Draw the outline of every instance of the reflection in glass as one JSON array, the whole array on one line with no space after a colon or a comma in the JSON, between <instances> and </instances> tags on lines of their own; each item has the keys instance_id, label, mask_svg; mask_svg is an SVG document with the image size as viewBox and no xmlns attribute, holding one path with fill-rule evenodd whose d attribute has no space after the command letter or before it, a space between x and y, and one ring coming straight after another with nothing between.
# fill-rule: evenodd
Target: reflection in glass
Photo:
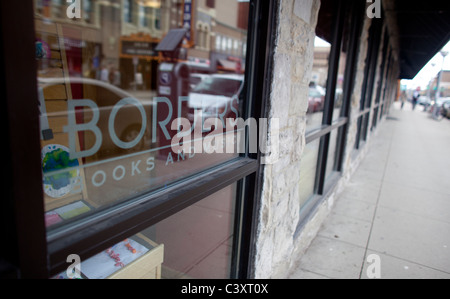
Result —
<instances>
[{"instance_id":1,"label":"reflection in glass","mask_svg":"<svg viewBox=\"0 0 450 299\"><path fill-rule=\"evenodd\" d=\"M345 20L341 46L339 57L339 63L335 93L334 106L333 117L333 121L336 121L341 115L341 109L343 105L344 97L343 99L344 94L343 93L345 72L347 64L347 53L349 49L350 45L350 18L346 18Z\"/></svg>"},{"instance_id":2,"label":"reflection in glass","mask_svg":"<svg viewBox=\"0 0 450 299\"><path fill-rule=\"evenodd\" d=\"M299 181L300 189L300 208L302 208L309 199L313 196L314 192L318 154L320 142L320 138L306 145L302 156L300 168L300 183Z\"/></svg>"},{"instance_id":3,"label":"reflection in glass","mask_svg":"<svg viewBox=\"0 0 450 299\"><path fill-rule=\"evenodd\" d=\"M329 63L329 59L331 48L331 44L325 40L318 36L315 37L314 57L312 74L312 78L310 83L307 116L307 123L308 131L319 127L322 123L325 95L326 93L326 86L328 78ZM341 116L341 110L343 103L343 97L344 77L347 59L347 53L349 45L349 20L347 20L345 24L340 52L338 69L333 107L333 116L332 120L335 121Z\"/></svg>"},{"instance_id":4,"label":"reflection in glass","mask_svg":"<svg viewBox=\"0 0 450 299\"><path fill-rule=\"evenodd\" d=\"M98 279L108 278L141 279L177 279L181 278L194 279L225 279L231 276L232 249L234 237L234 228L236 184L233 184L166 219L155 225L131 237L124 240L88 259L81 262L81 278ZM62 279L67 278L67 274L63 272L54 277Z\"/></svg>"},{"instance_id":5,"label":"reflection in glass","mask_svg":"<svg viewBox=\"0 0 450 299\"><path fill-rule=\"evenodd\" d=\"M325 180L327 180L333 172L334 167L336 158L336 148L337 144L338 132L340 130L333 130L330 134L329 147L327 160L326 175Z\"/></svg>"},{"instance_id":6,"label":"reflection in glass","mask_svg":"<svg viewBox=\"0 0 450 299\"><path fill-rule=\"evenodd\" d=\"M70 18L67 13L70 3L55 1L35 1L36 52L41 131L41 149L44 179L43 183L48 227L53 227L102 208L108 207L237 157L238 153L207 152L211 144L206 143L201 151L173 151L171 147L174 136L181 130L195 140L217 132L218 125L205 126L206 118L216 118L225 125L224 119L241 117L245 99L243 92L249 3L232 0L222 0L209 5L204 1L184 1L182 6L171 0L138 1L134 0L81 1L81 16ZM187 119L190 128L171 127L175 119Z\"/></svg>"},{"instance_id":7,"label":"reflection in glass","mask_svg":"<svg viewBox=\"0 0 450 299\"><path fill-rule=\"evenodd\" d=\"M328 63L331 46L327 41L316 36L315 40L313 68L311 81L309 85L308 105L307 112L307 129L308 131L316 129L322 125L325 96L326 91L325 87L327 82L328 71L329 61Z\"/></svg>"}]
</instances>

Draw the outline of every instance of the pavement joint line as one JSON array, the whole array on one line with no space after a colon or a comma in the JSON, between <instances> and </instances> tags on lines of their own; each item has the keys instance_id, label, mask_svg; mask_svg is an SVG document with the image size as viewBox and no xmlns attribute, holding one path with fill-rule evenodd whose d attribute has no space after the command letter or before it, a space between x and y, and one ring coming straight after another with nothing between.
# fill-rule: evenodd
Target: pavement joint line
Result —
<instances>
[{"instance_id":1,"label":"pavement joint line","mask_svg":"<svg viewBox=\"0 0 450 299\"><path fill-rule=\"evenodd\" d=\"M418 214L410 211L404 210L402 210L398 208L381 204L380 203L379 207L392 210L393 211L398 211L406 214L411 215L418 217L423 218L434 221L443 223L450 224L450 221L445 221L447 220L433 218L429 216L421 214Z\"/></svg>"},{"instance_id":2,"label":"pavement joint line","mask_svg":"<svg viewBox=\"0 0 450 299\"><path fill-rule=\"evenodd\" d=\"M351 262L357 275L359 269L359 279L366 278L364 271L368 265L366 258L370 253L379 254L398 260L399 266L403 262L410 264L416 270L413 274L438 277L450 275L450 269L438 269L442 265L434 263L427 265L427 261L422 261L415 256L397 257L402 253L396 252L392 253L384 252L380 249L374 250L370 248L371 241L373 241L378 227L378 218L383 209L387 209L401 211L406 217L410 216L417 217L418 221L422 219L432 221L445 226L450 223L446 220L445 214L439 219L434 218L432 213L423 215L419 210L405 210L398 206L391 206L384 196L395 186L400 187L396 192L401 196L403 188L414 188L422 193L413 198L420 201L422 197L433 196L439 197L435 202L438 209L441 203L446 207L450 193L446 193L448 189L428 187L424 185L416 185L406 182L395 183L387 180L393 175L392 171L396 170L393 166L396 162L401 152L407 150L417 142L427 145L430 141L428 136L424 136L425 129L418 123L423 117L416 118L416 113L405 113L397 110L387 115L398 116L398 122L384 122L374 131L372 136L364 145L370 147L357 166L342 192L336 199L336 203L343 199L367 204L367 206L362 205L352 210L354 215L348 215L345 208L337 212L334 204L330 214L363 223L366 227L363 231L359 231L358 237L364 237L363 242L358 241L359 245L353 243L354 239L350 238L344 240L329 233L323 235L325 221L321 226L316 237L326 241L330 245L342 246L347 245L358 251L357 259ZM303 272L317 275L321 277L333 279L333 275L317 273L317 269L308 270L300 267ZM407 161L400 159L397 167L408 174ZM381 180L378 176L366 176L369 171L377 171L380 169ZM419 146L420 150L416 155L424 155L428 150ZM364 215L369 216L365 219L358 218L359 211L364 211ZM432 125L436 127L434 120L426 126L427 130ZM363 254L363 259L361 264L356 263ZM369 163L369 159L376 160L377 164ZM401 271L391 274L402 276ZM370 200L366 200L364 196L370 194ZM410 139L414 139L414 142L404 143ZM446 130L450 128L450 120L447 125ZM361 179L357 174L361 170ZM362 192L353 193L362 188ZM445 136L441 133L442 137L448 136L447 130ZM379 169L373 165L380 165ZM428 271L435 271L434 275ZM393 198L397 197L395 191ZM413 121L413 126L408 124ZM431 170L427 167L424 171ZM425 271L422 275L421 269Z\"/></svg>"},{"instance_id":3,"label":"pavement joint line","mask_svg":"<svg viewBox=\"0 0 450 299\"><path fill-rule=\"evenodd\" d=\"M330 240L335 241L349 245L362 249L366 249L366 247L364 246L359 245L352 243L348 241L343 240L339 238L335 238L327 236L321 235L320 232L317 236L321 237L322 238Z\"/></svg>"},{"instance_id":4,"label":"pavement joint line","mask_svg":"<svg viewBox=\"0 0 450 299\"><path fill-rule=\"evenodd\" d=\"M443 195L448 196L450 197L450 193L444 192L446 193L436 191L432 188L422 187L417 187L417 185L413 183L409 183L401 182L401 183L389 181L384 181L383 183L387 182L387 183L399 185L409 188L415 188L428 192L434 192L434 193Z\"/></svg>"},{"instance_id":5,"label":"pavement joint line","mask_svg":"<svg viewBox=\"0 0 450 299\"><path fill-rule=\"evenodd\" d=\"M371 223L371 221L366 219L358 218L354 216L350 215L348 215L341 213L332 211L331 214L334 214L340 216L349 218L353 220L356 220L360 222L364 222Z\"/></svg>"},{"instance_id":6,"label":"pavement joint line","mask_svg":"<svg viewBox=\"0 0 450 299\"><path fill-rule=\"evenodd\" d=\"M395 126L391 132L389 140L389 146L387 151L388 155L388 159L386 159L384 167L383 176L382 175L381 185L379 189L374 211L373 214L372 221L370 227L369 234L367 240L365 251L363 258L363 260L361 266L359 278L361 279L362 277L369 244L371 237L378 208L385 176L386 174L390 158L389 157L389 153L391 152L393 140L395 133L396 129Z\"/></svg>"},{"instance_id":7,"label":"pavement joint line","mask_svg":"<svg viewBox=\"0 0 450 299\"><path fill-rule=\"evenodd\" d=\"M442 269L438 269L430 266L428 265L424 265L416 261L409 260L404 258L393 255L386 252L382 252L375 250L373 250L369 248L369 250L370 252L382 254L386 256L401 260L402 261L417 265L418 266L426 268L450 275L450 272L444 271Z\"/></svg>"},{"instance_id":8,"label":"pavement joint line","mask_svg":"<svg viewBox=\"0 0 450 299\"><path fill-rule=\"evenodd\" d=\"M333 278L320 273L315 272L310 270L305 269L300 267L299 269L305 272L307 272L323 277L327 279L333 279Z\"/></svg>"},{"instance_id":9,"label":"pavement joint line","mask_svg":"<svg viewBox=\"0 0 450 299\"><path fill-rule=\"evenodd\" d=\"M365 249L365 247L354 244L340 239L334 238L329 237L318 234L315 239L318 237L332 241L337 242L335 243L340 243L354 247L361 249ZM336 277L331 277L324 274L319 273L299 267L301 270L306 271L323 276L330 279L336 279ZM364 267L364 263L365 257L363 261L362 267ZM361 278L360 276L359 278Z\"/></svg>"},{"instance_id":10,"label":"pavement joint line","mask_svg":"<svg viewBox=\"0 0 450 299\"><path fill-rule=\"evenodd\" d=\"M420 191L422 191L430 193L434 193L440 195L446 196L450 196L450 193L444 193L433 189L415 185L403 184L392 182L388 180L386 181L384 181L383 184L389 184L403 187L408 188L414 188Z\"/></svg>"}]
</instances>

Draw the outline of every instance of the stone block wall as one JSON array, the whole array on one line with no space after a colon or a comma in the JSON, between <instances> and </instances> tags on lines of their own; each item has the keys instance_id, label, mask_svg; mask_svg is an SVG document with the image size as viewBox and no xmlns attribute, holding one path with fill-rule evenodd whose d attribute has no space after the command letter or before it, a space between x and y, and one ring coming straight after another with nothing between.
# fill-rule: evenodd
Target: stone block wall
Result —
<instances>
[{"instance_id":1,"label":"stone block wall","mask_svg":"<svg viewBox=\"0 0 450 299\"><path fill-rule=\"evenodd\" d=\"M317 233L321 225L333 206L335 199L343 189L369 148L370 138L363 148L357 152L353 151L357 127L357 118L360 108L360 99L364 75L366 56L368 45L368 33L372 20L365 17L359 48L357 70L351 102L346 151L344 155L344 171L341 178L333 189L323 199L305 224L299 230L300 218L300 206L299 189L301 157L305 146L306 118L309 84L311 77L314 54L315 31L320 7L320 0L278 0L277 23L273 62L274 62L269 103L269 118L279 118L279 158L276 163L263 166L263 181L255 248L256 250L253 262L253 278L286 278Z\"/></svg>"},{"instance_id":2,"label":"stone block wall","mask_svg":"<svg viewBox=\"0 0 450 299\"><path fill-rule=\"evenodd\" d=\"M278 162L272 165L265 165L259 224L257 238L255 262L255 278L272 278L283 277L286 269L290 267L291 258L294 251L294 236L299 222L300 202L298 195L300 176L300 160L305 144L306 114L308 103L308 93L314 53L315 28L320 4L319 0L302 1L280 0L278 8L278 26L276 32L276 38L274 56L274 69L273 80L271 88L269 118L279 118L279 139L280 145Z\"/></svg>"}]
</instances>

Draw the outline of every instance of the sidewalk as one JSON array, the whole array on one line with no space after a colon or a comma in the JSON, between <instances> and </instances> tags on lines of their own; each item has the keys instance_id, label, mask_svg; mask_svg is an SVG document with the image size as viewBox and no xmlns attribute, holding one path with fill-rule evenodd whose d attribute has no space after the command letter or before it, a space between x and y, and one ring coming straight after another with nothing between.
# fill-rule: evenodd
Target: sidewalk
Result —
<instances>
[{"instance_id":1,"label":"sidewalk","mask_svg":"<svg viewBox=\"0 0 450 299\"><path fill-rule=\"evenodd\" d=\"M405 110L400 110L397 104L392 108L389 116L380 126L378 132L372 136L369 152L342 194L337 200L333 209L305 254L301 259L296 270L291 273L290 278L294 279L307 278L367 278L367 267L372 264L365 261L370 254L377 254L380 258L381 278L450 278L450 120L446 119L439 122L430 118L428 113L423 112L422 105L412 112L410 103L405 103Z\"/></svg>"}]
</instances>

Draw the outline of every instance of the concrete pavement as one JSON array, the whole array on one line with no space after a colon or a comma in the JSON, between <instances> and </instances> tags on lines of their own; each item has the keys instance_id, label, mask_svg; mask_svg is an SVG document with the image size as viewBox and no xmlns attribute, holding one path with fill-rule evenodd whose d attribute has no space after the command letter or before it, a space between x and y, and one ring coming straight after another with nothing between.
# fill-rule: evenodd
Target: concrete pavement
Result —
<instances>
[{"instance_id":1,"label":"concrete pavement","mask_svg":"<svg viewBox=\"0 0 450 299\"><path fill-rule=\"evenodd\" d=\"M396 102L392 108L388 117L371 137L369 151L345 189L338 198L333 209L308 249L301 258L296 269L291 273L290 278L294 279L313 278L336 278L363 279L379 266L381 278L405 279L428 278L450 278L450 120L446 119L439 122L430 118L420 105L413 112L410 104L406 103L403 111ZM378 259L366 260L374 253Z\"/></svg>"}]
</instances>

